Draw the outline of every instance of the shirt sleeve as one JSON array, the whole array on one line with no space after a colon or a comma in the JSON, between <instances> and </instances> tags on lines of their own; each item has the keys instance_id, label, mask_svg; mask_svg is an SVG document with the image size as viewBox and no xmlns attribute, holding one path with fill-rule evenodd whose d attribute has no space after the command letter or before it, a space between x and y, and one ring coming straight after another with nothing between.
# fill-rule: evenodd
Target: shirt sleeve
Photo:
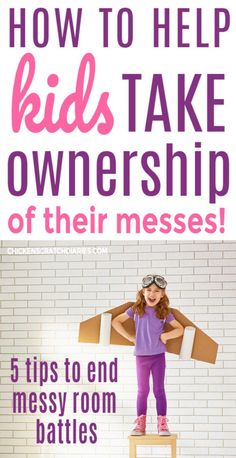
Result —
<instances>
[{"instance_id":1,"label":"shirt sleeve","mask_svg":"<svg viewBox=\"0 0 236 458\"><path fill-rule=\"evenodd\" d=\"M169 312L169 313L166 318L166 322L169 323L174 320L175 320L175 318L172 312Z\"/></svg>"},{"instance_id":2,"label":"shirt sleeve","mask_svg":"<svg viewBox=\"0 0 236 458\"><path fill-rule=\"evenodd\" d=\"M131 318L134 318L134 312L132 308L133 307L129 307L126 311L125 313Z\"/></svg>"}]
</instances>

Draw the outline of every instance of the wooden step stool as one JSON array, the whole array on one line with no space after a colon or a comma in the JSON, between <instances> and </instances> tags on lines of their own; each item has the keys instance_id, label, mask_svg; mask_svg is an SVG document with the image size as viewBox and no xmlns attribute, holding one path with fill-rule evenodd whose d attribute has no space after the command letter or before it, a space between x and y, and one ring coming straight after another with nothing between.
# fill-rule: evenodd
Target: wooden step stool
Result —
<instances>
[{"instance_id":1,"label":"wooden step stool","mask_svg":"<svg viewBox=\"0 0 236 458\"><path fill-rule=\"evenodd\" d=\"M160 436L156 434L144 434L146 435L138 436L129 436L129 458L135 458L137 457L136 450L136 446L143 446L148 445L150 446L169 445L171 446L171 458L176 458L176 444L177 434L173 434L169 436Z\"/></svg>"}]
</instances>

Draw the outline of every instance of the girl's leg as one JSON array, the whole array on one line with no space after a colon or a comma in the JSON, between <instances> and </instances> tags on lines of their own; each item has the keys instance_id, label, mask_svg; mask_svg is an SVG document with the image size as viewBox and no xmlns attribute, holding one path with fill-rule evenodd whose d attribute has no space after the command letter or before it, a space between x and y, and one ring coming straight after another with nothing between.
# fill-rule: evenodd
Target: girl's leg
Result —
<instances>
[{"instance_id":1,"label":"girl's leg","mask_svg":"<svg viewBox=\"0 0 236 458\"><path fill-rule=\"evenodd\" d=\"M151 370L152 371L153 383L153 389L154 395L156 399L156 405L157 415L166 416L167 408L167 404L165 390L164 386L165 372L165 353L161 353L163 354L155 355L153 358L153 362Z\"/></svg>"},{"instance_id":2,"label":"girl's leg","mask_svg":"<svg viewBox=\"0 0 236 458\"><path fill-rule=\"evenodd\" d=\"M136 362L137 380L138 384L137 405L137 414L138 418L141 415L146 415L147 411L147 402L149 391L149 380L151 367L150 358L149 356L136 356Z\"/></svg>"}]
</instances>

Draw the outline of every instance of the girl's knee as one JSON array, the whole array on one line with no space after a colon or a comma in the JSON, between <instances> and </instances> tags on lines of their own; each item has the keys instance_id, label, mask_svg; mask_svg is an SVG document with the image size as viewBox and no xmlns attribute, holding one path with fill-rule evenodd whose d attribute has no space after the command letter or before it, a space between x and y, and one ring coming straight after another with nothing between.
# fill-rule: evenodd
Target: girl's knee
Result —
<instances>
[{"instance_id":1,"label":"girl's knee","mask_svg":"<svg viewBox=\"0 0 236 458\"><path fill-rule=\"evenodd\" d=\"M141 387L143 388L139 388L138 391L138 396L147 397L148 397L150 389L149 391L149 387Z\"/></svg>"},{"instance_id":2,"label":"girl's knee","mask_svg":"<svg viewBox=\"0 0 236 458\"><path fill-rule=\"evenodd\" d=\"M153 391L154 395L156 399L160 398L165 397L165 392L164 388L155 388Z\"/></svg>"}]
</instances>

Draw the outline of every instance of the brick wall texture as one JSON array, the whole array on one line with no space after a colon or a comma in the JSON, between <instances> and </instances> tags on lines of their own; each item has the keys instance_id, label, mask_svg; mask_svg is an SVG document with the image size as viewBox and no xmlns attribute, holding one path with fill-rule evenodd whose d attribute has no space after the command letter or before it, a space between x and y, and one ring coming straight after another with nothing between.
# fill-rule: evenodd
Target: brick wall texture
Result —
<instances>
[{"instance_id":1,"label":"brick wall texture","mask_svg":"<svg viewBox=\"0 0 236 458\"><path fill-rule=\"evenodd\" d=\"M166 387L168 402L168 417L171 430L178 434L178 457L189 458L210 457L217 458L236 457L236 283L236 242L149 241L61 242L10 242L1 242L0 290L1 312L0 330L1 336L1 366L0 455L4 457L41 457L50 458L74 456L82 458L107 457L128 458L128 435L135 417L136 391L135 361L132 347L110 346L104 347L94 344L81 344L77 343L79 322L134 298L144 274L155 272L165 275L168 281L168 292L172 306L180 310L219 343L218 359L215 365L193 361L180 361L176 355L167 355ZM45 422L58 422L58 415L54 413L41 415L29 412L12 414L12 399L14 391L37 392L65 391L71 395L74 391L90 393L90 400L93 393L116 392L116 413L97 412L71 414L69 401L65 417L89 424L95 421L97 426L97 443L57 444L36 444L35 421L39 417ZM38 382L25 383L25 362L27 358L39 361L57 361L59 378L56 384L51 381L41 387ZM118 357L118 381L88 383L86 373L88 361L106 362L108 368L114 357ZM79 382L66 383L63 376L63 365L66 357L72 363L79 360L81 371ZM138 457L171 456L168 448L143 447L138 450ZM150 391L148 410L148 431L156 432L155 401ZM17 384L11 381L11 361L13 357L18 358L19 377Z\"/></svg>"}]
</instances>

